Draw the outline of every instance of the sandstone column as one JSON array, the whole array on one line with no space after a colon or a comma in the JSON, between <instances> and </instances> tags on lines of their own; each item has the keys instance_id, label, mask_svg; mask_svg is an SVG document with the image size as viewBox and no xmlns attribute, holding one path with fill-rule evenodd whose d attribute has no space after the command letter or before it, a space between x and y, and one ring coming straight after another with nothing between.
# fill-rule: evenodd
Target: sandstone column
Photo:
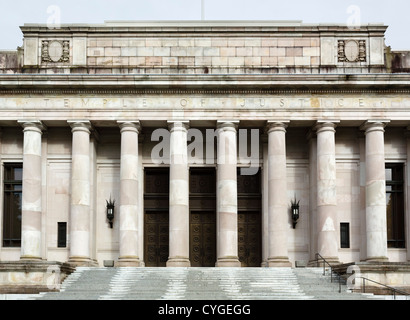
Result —
<instances>
[{"instance_id":1,"label":"sandstone column","mask_svg":"<svg viewBox=\"0 0 410 320\"><path fill-rule=\"evenodd\" d=\"M138 245L139 241L138 222L139 198L138 190L139 190L138 172L139 168L138 145L138 137L140 129L140 125L137 120L136 122L118 122L121 130L121 153L120 176L120 195L119 214L120 252L117 266L123 267L130 266L140 266L139 249Z\"/></svg>"},{"instance_id":2,"label":"sandstone column","mask_svg":"<svg viewBox=\"0 0 410 320\"><path fill-rule=\"evenodd\" d=\"M71 179L71 197L70 220L70 253L69 262L77 265L88 264L91 262L90 256L90 206L91 202L90 195L90 137L91 123L86 120L80 120L78 121L68 121L72 129L72 156Z\"/></svg>"},{"instance_id":3,"label":"sandstone column","mask_svg":"<svg viewBox=\"0 0 410 320\"><path fill-rule=\"evenodd\" d=\"M381 121L367 121L363 126L365 132L366 176L366 227L367 249L367 261L387 261L387 232L386 209L385 165L384 142L384 130L385 124Z\"/></svg>"},{"instance_id":4,"label":"sandstone column","mask_svg":"<svg viewBox=\"0 0 410 320\"><path fill-rule=\"evenodd\" d=\"M269 213L268 223L269 243L269 248L268 267L290 267L291 265L288 258L287 235L289 227L289 223L287 187L286 158L286 131L287 125L282 122L268 122L268 191L269 197L268 201Z\"/></svg>"},{"instance_id":5,"label":"sandstone column","mask_svg":"<svg viewBox=\"0 0 410 320\"><path fill-rule=\"evenodd\" d=\"M241 265L238 256L238 242L237 191L237 153L236 130L237 122L233 121L226 122L224 121L218 121L217 138L218 143L217 148L217 217L217 258L216 267L240 267Z\"/></svg>"},{"instance_id":6,"label":"sandstone column","mask_svg":"<svg viewBox=\"0 0 410 320\"><path fill-rule=\"evenodd\" d=\"M167 262L167 267L186 267L190 266L189 255L189 174L187 148L187 138L188 122L177 121L175 122L169 122L170 136L170 163L169 216L169 258Z\"/></svg>"},{"instance_id":7,"label":"sandstone column","mask_svg":"<svg viewBox=\"0 0 410 320\"><path fill-rule=\"evenodd\" d=\"M337 221L336 175L335 144L335 130L336 124L333 122L318 122L316 127L317 139L317 210L318 232L318 253L330 263L338 263L338 242L336 225Z\"/></svg>"},{"instance_id":8,"label":"sandstone column","mask_svg":"<svg viewBox=\"0 0 410 320\"><path fill-rule=\"evenodd\" d=\"M42 231L42 196L41 141L42 131L44 128L41 121L18 121L24 128L23 166L22 191L22 227L21 260L37 260L42 259L41 249Z\"/></svg>"}]
</instances>

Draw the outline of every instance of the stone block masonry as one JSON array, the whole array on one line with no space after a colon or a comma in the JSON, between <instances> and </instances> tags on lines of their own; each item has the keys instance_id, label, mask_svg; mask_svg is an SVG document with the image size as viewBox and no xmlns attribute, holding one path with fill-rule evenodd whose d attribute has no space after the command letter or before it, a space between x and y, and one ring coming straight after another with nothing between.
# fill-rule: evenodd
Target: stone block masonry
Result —
<instances>
[{"instance_id":1,"label":"stone block masonry","mask_svg":"<svg viewBox=\"0 0 410 320\"><path fill-rule=\"evenodd\" d=\"M384 32L387 27L380 25L366 25L357 30L351 30L346 26L335 27L328 25L313 26L297 22L289 22L289 25L274 21L270 22L242 22L240 26L234 23L208 22L169 22L167 27L162 24L131 22L117 24L113 22L100 25L62 26L63 33L53 31L42 25L26 25L21 29L25 35L24 54L24 69L31 73L80 73L99 74L104 73L171 74L178 73L189 74L208 73L212 74L241 73L342 73L349 69L351 73L372 72L369 66L376 68L378 73L384 64ZM69 41L72 52L64 61L51 62L42 56L48 56L47 46L58 46L57 41ZM338 43L349 41L349 48L360 44L360 59L353 59L348 61L344 58L345 52L338 49Z\"/></svg>"}]
</instances>

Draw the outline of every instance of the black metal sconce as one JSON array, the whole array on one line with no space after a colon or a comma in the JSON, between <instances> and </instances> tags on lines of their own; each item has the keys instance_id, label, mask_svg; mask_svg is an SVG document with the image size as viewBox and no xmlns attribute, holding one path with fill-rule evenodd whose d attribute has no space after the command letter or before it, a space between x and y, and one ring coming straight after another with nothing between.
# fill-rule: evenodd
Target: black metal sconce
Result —
<instances>
[{"instance_id":1,"label":"black metal sconce","mask_svg":"<svg viewBox=\"0 0 410 320\"><path fill-rule=\"evenodd\" d=\"M296 199L296 195L295 198L291 203L291 212L293 224L293 228L295 229L297 223L299 218L299 205L300 199L298 202Z\"/></svg>"},{"instance_id":2,"label":"black metal sconce","mask_svg":"<svg viewBox=\"0 0 410 320\"><path fill-rule=\"evenodd\" d=\"M115 205L115 200L111 200L111 195L109 200L106 200L107 204L106 209L106 215L110 225L110 228L113 228L114 213Z\"/></svg>"}]
</instances>

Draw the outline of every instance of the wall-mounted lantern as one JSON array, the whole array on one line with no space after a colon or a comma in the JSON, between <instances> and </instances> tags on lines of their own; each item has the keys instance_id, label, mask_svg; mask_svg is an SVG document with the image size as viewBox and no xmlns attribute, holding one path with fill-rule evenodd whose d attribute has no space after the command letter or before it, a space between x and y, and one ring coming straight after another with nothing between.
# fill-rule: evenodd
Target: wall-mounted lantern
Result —
<instances>
[{"instance_id":1,"label":"wall-mounted lantern","mask_svg":"<svg viewBox=\"0 0 410 320\"><path fill-rule=\"evenodd\" d=\"M299 218L299 204L300 200L298 201L296 200L296 196L295 194L295 199L291 201L291 213L293 224L293 228L295 229L297 223Z\"/></svg>"},{"instance_id":2,"label":"wall-mounted lantern","mask_svg":"<svg viewBox=\"0 0 410 320\"><path fill-rule=\"evenodd\" d=\"M106 200L107 205L106 206L106 212L107 220L109 221L110 227L111 228L113 228L114 213L115 205L115 200L111 200L111 194L109 200Z\"/></svg>"}]
</instances>

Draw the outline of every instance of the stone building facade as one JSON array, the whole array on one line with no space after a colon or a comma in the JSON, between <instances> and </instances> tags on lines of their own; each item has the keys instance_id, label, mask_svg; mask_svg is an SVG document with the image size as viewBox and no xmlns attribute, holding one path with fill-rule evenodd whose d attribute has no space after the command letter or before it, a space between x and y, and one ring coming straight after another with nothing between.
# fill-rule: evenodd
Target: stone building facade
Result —
<instances>
[{"instance_id":1,"label":"stone building facade","mask_svg":"<svg viewBox=\"0 0 410 320\"><path fill-rule=\"evenodd\" d=\"M0 261L55 261L77 265L102 265L111 259L117 266L293 266L314 261L316 252L332 263L371 261L406 262L410 260L409 238L410 92L405 53L395 52L385 46L384 37L387 26L369 24L356 29L338 25L310 25L295 21L225 22L119 22L96 25L63 25L57 29L32 24L23 26L24 43L17 51L0 52L0 154L1 168ZM299 203L299 219L293 224L291 210L292 202ZM114 203L114 219L107 220L107 204Z\"/></svg>"}]
</instances>

